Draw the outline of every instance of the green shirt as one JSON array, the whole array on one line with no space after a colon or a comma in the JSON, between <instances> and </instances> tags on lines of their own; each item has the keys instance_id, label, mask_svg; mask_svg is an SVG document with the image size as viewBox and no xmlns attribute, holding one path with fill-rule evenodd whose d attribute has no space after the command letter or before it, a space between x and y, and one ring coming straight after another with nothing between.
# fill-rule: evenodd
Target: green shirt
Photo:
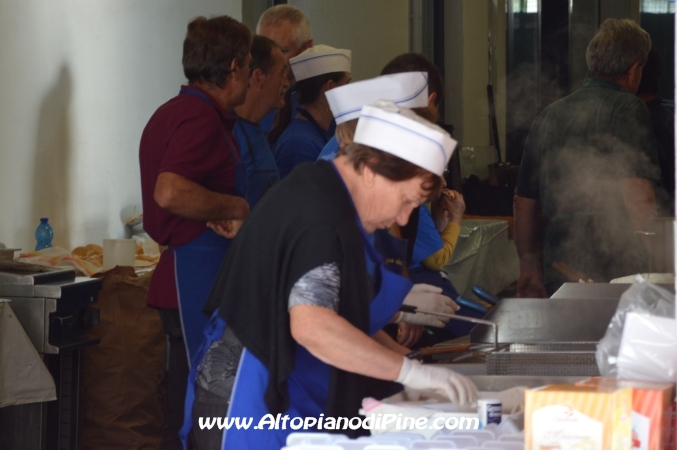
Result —
<instances>
[{"instance_id":1,"label":"green shirt","mask_svg":"<svg viewBox=\"0 0 677 450\"><path fill-rule=\"evenodd\" d=\"M515 193L523 197L539 200L543 214L547 220L544 247L546 283L564 280L552 267L552 262L563 262L591 277L601 280L627 275L640 270L647 270L645 254L628 220L619 181L628 178L646 178L653 182L660 179L655 138L651 125L648 109L641 100L614 83L590 77L582 88L546 107L535 120L526 141Z\"/></svg>"}]
</instances>

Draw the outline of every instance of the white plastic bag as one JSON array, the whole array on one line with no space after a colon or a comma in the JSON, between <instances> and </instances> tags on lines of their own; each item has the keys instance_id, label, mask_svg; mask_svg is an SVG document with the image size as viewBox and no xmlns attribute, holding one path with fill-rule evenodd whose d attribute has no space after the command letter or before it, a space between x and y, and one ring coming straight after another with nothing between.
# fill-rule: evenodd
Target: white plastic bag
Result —
<instances>
[{"instance_id":1,"label":"white plastic bag","mask_svg":"<svg viewBox=\"0 0 677 450\"><path fill-rule=\"evenodd\" d=\"M633 284L621 297L615 314L612 319L604 336L597 345L596 358L600 374L605 377L618 378L618 369L617 364L625 323L626 313L637 312L653 316L675 318L675 296L666 290L656 285L647 282L638 274Z\"/></svg>"},{"instance_id":2,"label":"white plastic bag","mask_svg":"<svg viewBox=\"0 0 677 450\"><path fill-rule=\"evenodd\" d=\"M626 315L625 325L617 362L618 378L643 381L672 383L677 373L677 320L670 318L653 316L642 313L633 312Z\"/></svg>"}]
</instances>

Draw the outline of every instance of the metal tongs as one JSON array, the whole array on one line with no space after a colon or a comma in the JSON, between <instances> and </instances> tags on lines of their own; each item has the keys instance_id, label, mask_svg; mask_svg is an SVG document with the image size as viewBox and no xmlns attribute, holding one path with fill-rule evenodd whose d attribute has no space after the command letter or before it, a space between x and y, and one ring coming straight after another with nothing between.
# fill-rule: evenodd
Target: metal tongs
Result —
<instances>
[{"instance_id":1,"label":"metal tongs","mask_svg":"<svg viewBox=\"0 0 677 450\"><path fill-rule=\"evenodd\" d=\"M414 306L407 305L403 305L398 309L401 311L411 313L417 313L426 314L444 317L454 320L458 320L492 326L493 330L493 346L492 350L498 350L498 326L497 322L476 318L436 312L422 310ZM419 355L410 356L415 357L420 356L420 353Z\"/></svg>"}]
</instances>

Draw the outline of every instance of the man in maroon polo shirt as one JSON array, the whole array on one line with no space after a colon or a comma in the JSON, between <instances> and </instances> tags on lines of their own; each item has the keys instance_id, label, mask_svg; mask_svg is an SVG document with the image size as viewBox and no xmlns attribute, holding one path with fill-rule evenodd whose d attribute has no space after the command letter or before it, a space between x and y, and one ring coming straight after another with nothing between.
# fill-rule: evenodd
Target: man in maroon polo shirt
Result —
<instances>
[{"instance_id":1,"label":"man in maroon polo shirt","mask_svg":"<svg viewBox=\"0 0 677 450\"><path fill-rule=\"evenodd\" d=\"M162 246L166 247L151 280L147 303L158 309L169 343L168 412L161 444L162 449L181 449L178 431L183 421L183 409L189 365L202 340L202 333L208 319L201 311L229 244L249 212L248 203L241 197L243 168L232 132L235 120L228 112L244 102L248 85L250 50L252 36L247 27L226 15L209 19L198 17L189 23L183 46L183 68L189 84L181 87L180 94L158 108L144 129L139 150L145 231Z\"/></svg>"}]
</instances>

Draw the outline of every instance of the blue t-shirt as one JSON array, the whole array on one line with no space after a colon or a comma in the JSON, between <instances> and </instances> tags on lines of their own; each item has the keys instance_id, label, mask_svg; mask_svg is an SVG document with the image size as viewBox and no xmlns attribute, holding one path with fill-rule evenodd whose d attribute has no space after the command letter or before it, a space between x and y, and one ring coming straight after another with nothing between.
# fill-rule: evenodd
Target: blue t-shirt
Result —
<instances>
[{"instance_id":1,"label":"blue t-shirt","mask_svg":"<svg viewBox=\"0 0 677 450\"><path fill-rule=\"evenodd\" d=\"M237 142L240 153L241 160L244 161L247 181L246 186L247 198L250 208L253 208L256 203L271 186L277 182L280 178L279 172L269 145L264 134L259 125L240 118L239 117L233 131L233 133Z\"/></svg>"},{"instance_id":2,"label":"blue t-shirt","mask_svg":"<svg viewBox=\"0 0 677 450\"><path fill-rule=\"evenodd\" d=\"M416 237L412 254L412 260L409 266L410 270L420 269L422 266L422 261L443 248L444 244L436 227L430 211L425 204L419 210L419 219Z\"/></svg>"},{"instance_id":3,"label":"blue t-shirt","mask_svg":"<svg viewBox=\"0 0 677 450\"><path fill-rule=\"evenodd\" d=\"M335 135L334 135L324 147L319 155L317 160L324 160L331 161L336 158L336 154L340 147L340 145Z\"/></svg>"},{"instance_id":4,"label":"blue t-shirt","mask_svg":"<svg viewBox=\"0 0 677 450\"><path fill-rule=\"evenodd\" d=\"M277 141L273 150L273 154L279 170L281 179L287 175L299 164L306 161L315 162L318 156L331 137L331 135L328 131L322 130L308 120L294 117Z\"/></svg>"}]
</instances>

